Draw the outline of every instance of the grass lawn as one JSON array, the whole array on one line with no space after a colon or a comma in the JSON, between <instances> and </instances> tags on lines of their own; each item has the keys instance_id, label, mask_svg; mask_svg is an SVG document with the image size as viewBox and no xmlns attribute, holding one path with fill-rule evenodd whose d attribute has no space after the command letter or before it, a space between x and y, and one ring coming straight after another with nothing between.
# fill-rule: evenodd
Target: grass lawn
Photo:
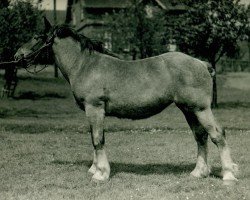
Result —
<instances>
[{"instance_id":1,"label":"grass lawn","mask_svg":"<svg viewBox=\"0 0 250 200\"><path fill-rule=\"evenodd\" d=\"M173 105L161 113L148 119L134 121L125 119L107 118L105 123L107 151L111 166L111 177L109 181L103 184L97 184L90 181L91 177L86 173L92 162L92 146L88 126L83 112L79 110L75 104L68 85L64 80L52 78L50 74L46 71L36 76L29 76L24 72L19 73L20 78L15 99L5 100L0 100L0 200L42 200L81 199L85 200L98 199L103 200L154 199L158 200L193 199L201 200L206 199L250 199L250 95L250 73L232 73L218 76L219 93L219 108L213 111L218 120L226 129L227 138L232 150L232 157L239 166L241 171L238 183L232 187L222 186L222 180L216 176L220 170L220 160L216 146L209 140L209 163L212 168L212 175L204 179L196 179L189 176L196 163L196 145L191 132L181 112ZM0 86L3 86L2 77L0 77Z\"/></svg>"}]
</instances>

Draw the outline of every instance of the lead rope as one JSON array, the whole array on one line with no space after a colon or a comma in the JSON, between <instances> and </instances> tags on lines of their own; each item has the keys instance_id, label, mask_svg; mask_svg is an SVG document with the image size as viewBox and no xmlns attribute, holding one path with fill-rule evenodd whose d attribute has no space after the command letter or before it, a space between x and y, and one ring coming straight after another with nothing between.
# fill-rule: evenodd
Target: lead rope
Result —
<instances>
[{"instance_id":1,"label":"lead rope","mask_svg":"<svg viewBox=\"0 0 250 200\"><path fill-rule=\"evenodd\" d=\"M46 65L45 63L44 67L40 68L42 69L37 70L37 66L36 64L33 71L31 71L28 69L31 65L32 67L32 62L28 64L27 67L23 68L29 73L35 75L40 72L44 70L44 69L48 67L47 63ZM34 60L37 58L40 52L35 56ZM47 59L48 57L48 50L46 53Z\"/></svg>"},{"instance_id":2,"label":"lead rope","mask_svg":"<svg viewBox=\"0 0 250 200\"><path fill-rule=\"evenodd\" d=\"M35 75L40 72L44 70L44 69L48 67L47 63L46 65L45 63L44 67L38 70L35 69L37 69L37 65L35 65L34 71L31 71L27 69L29 68L25 68L26 71L31 74Z\"/></svg>"},{"instance_id":3,"label":"lead rope","mask_svg":"<svg viewBox=\"0 0 250 200\"><path fill-rule=\"evenodd\" d=\"M48 47L53 43L50 42L43 46L39 49L31 53L25 57L23 57L20 59L16 61L2 62L0 64L0 69L1 67L1 66L14 65L16 69L17 68L24 68L28 73L32 74L36 74L42 71L49 66L47 65L49 64L45 64L44 67L39 70L35 70L37 69L37 65L35 65L34 71L31 71L27 69L34 63L34 61L39 55L44 48L47 48L46 54L47 60L49 57L49 51ZM22 67L19 67L20 66Z\"/></svg>"}]
</instances>

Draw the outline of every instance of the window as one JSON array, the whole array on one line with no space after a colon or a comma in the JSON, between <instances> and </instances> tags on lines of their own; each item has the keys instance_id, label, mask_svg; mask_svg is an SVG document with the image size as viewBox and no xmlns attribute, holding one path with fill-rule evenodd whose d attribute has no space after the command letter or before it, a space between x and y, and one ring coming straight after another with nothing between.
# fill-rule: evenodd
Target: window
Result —
<instances>
[{"instance_id":1,"label":"window","mask_svg":"<svg viewBox=\"0 0 250 200\"><path fill-rule=\"evenodd\" d=\"M112 34L109 32L105 31L104 36L104 47L109 50L112 50Z\"/></svg>"}]
</instances>

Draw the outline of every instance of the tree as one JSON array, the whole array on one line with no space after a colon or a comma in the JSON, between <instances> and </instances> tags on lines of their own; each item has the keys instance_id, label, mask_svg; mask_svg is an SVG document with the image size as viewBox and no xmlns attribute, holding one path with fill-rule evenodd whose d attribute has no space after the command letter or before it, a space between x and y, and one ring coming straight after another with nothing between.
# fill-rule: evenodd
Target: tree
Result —
<instances>
[{"instance_id":1,"label":"tree","mask_svg":"<svg viewBox=\"0 0 250 200\"><path fill-rule=\"evenodd\" d=\"M14 53L17 51L18 47L28 41L34 34L39 32L42 28L42 12L35 8L30 1L13 1L9 6L9 2L5 0L6 1L1 1L0 12L0 36L1 34L0 41L0 62L13 60ZM6 83L3 89L9 90L11 82L15 76L13 73L15 73L15 69L13 65L13 67L6 67L5 71L5 75Z\"/></svg>"},{"instance_id":2,"label":"tree","mask_svg":"<svg viewBox=\"0 0 250 200\"><path fill-rule=\"evenodd\" d=\"M149 13L147 13L147 8L152 9L152 8L149 2L148 7L144 4L144 1L134 0L131 6L118 12L115 12L111 15L106 16L106 21L110 22L109 23L109 30L112 34L112 41L113 51L117 53L123 53L124 49L130 50L129 51L132 56L135 60L137 57L142 58L148 57L159 54L165 50L166 52L165 39L165 26L164 13L160 10L151 14L152 10L148 11Z\"/></svg>"},{"instance_id":3,"label":"tree","mask_svg":"<svg viewBox=\"0 0 250 200\"><path fill-rule=\"evenodd\" d=\"M7 8L9 5L9 0L1 0L0 5L0 9L5 8Z\"/></svg>"},{"instance_id":4,"label":"tree","mask_svg":"<svg viewBox=\"0 0 250 200\"><path fill-rule=\"evenodd\" d=\"M68 24L72 21L72 6L74 2L74 0L67 0L67 7L66 14L65 23Z\"/></svg>"},{"instance_id":5,"label":"tree","mask_svg":"<svg viewBox=\"0 0 250 200\"><path fill-rule=\"evenodd\" d=\"M189 0L186 0L186 3L189 7L189 11L181 17L181 18L175 32L176 40L180 50L198 57L205 59L211 63L212 67L216 70L216 64L224 54L231 57L236 55L239 49L238 41L246 38L246 33L249 28L249 21L247 15L247 8L239 3L239 0L201 0L198 2L193 3ZM212 106L217 108L217 91L216 76L213 77L213 101Z\"/></svg>"}]
</instances>

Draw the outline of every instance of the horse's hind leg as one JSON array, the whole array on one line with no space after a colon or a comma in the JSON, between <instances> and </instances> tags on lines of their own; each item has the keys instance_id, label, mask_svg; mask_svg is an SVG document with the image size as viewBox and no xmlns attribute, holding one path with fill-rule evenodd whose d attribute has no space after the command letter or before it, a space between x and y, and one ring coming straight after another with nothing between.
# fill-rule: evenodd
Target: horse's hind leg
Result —
<instances>
[{"instance_id":1,"label":"horse's hind leg","mask_svg":"<svg viewBox=\"0 0 250 200\"><path fill-rule=\"evenodd\" d=\"M196 142L197 142L198 150L197 160L195 169L191 172L191 176L192 175L199 178L208 176L210 172L210 170L207 164L207 143L208 135L207 131L203 128L202 124L198 121L197 116L192 112L186 110L180 106L178 106L182 111L183 112L188 123L194 135Z\"/></svg>"},{"instance_id":2,"label":"horse's hind leg","mask_svg":"<svg viewBox=\"0 0 250 200\"><path fill-rule=\"evenodd\" d=\"M237 180L234 175L238 170L238 168L236 164L234 164L231 158L230 151L228 145L226 141L225 134L224 130L219 126L215 120L211 110L212 109L208 108L207 109L196 111L195 114L196 115L198 120L203 127L208 133L212 141L218 148L219 149L222 166L222 170L223 180L226 181L230 181Z\"/></svg>"},{"instance_id":3,"label":"horse's hind leg","mask_svg":"<svg viewBox=\"0 0 250 200\"><path fill-rule=\"evenodd\" d=\"M104 109L102 105L96 106L91 105L86 103L85 108L86 114L90 124L91 130L92 141L94 148L94 158L93 163L90 169L89 168L89 172L93 173L93 175L92 180L96 181L104 181L108 179L110 174L110 166L104 148L105 141L104 134L103 126L104 120Z\"/></svg>"}]
</instances>

